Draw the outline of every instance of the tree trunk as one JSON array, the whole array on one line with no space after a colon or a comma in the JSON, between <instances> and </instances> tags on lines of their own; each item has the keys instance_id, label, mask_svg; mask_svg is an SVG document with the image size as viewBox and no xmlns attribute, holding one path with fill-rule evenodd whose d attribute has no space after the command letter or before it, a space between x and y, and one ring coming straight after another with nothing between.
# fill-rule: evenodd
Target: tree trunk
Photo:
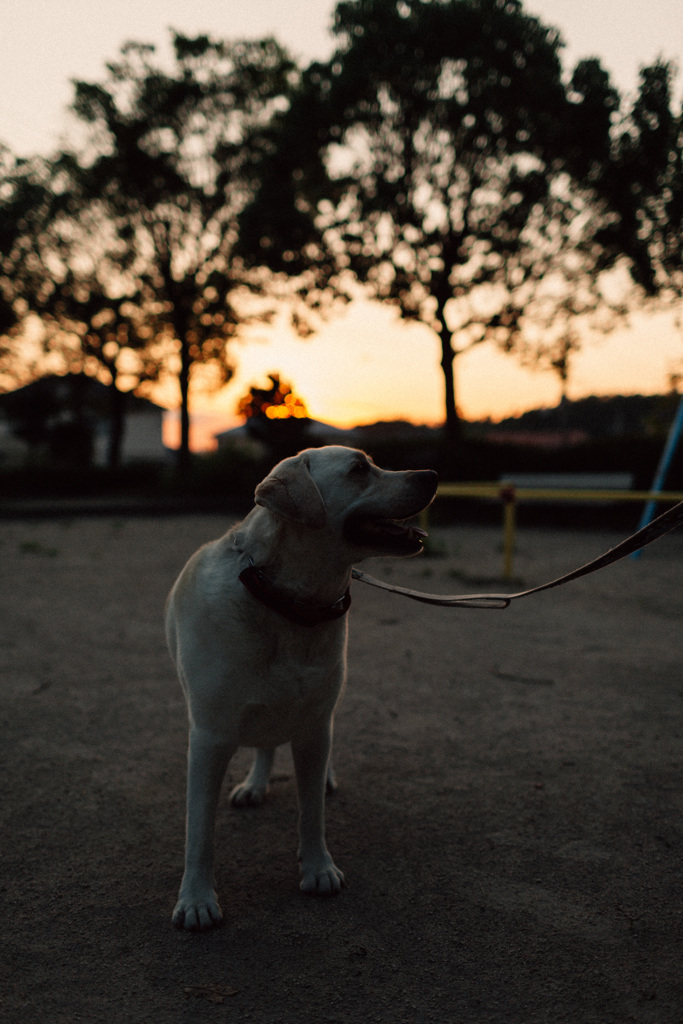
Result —
<instances>
[{"instance_id":1,"label":"tree trunk","mask_svg":"<svg viewBox=\"0 0 683 1024\"><path fill-rule=\"evenodd\" d=\"M190 455L189 434L190 428L189 405L189 387L191 364L189 345L184 334L180 339L181 351L181 367L179 377L179 381L181 397L180 416L180 424L181 428L180 445L178 451L178 469L180 474L185 476L190 464Z\"/></svg>"},{"instance_id":2,"label":"tree trunk","mask_svg":"<svg viewBox=\"0 0 683 1024\"><path fill-rule=\"evenodd\" d=\"M125 430L126 395L116 387L116 370L110 367L112 374L112 382L110 389L109 430L107 458L108 469L116 469L120 466L123 441Z\"/></svg>"},{"instance_id":3,"label":"tree trunk","mask_svg":"<svg viewBox=\"0 0 683 1024\"><path fill-rule=\"evenodd\" d=\"M455 393L455 368L454 364L457 353L452 344L452 332L445 321L444 310L445 303L439 303L437 313L439 320L439 334L441 346L441 366L444 377L445 419L444 470L448 476L452 476L454 471L454 463L457 445L461 438L461 423L457 408Z\"/></svg>"},{"instance_id":4,"label":"tree trunk","mask_svg":"<svg viewBox=\"0 0 683 1024\"><path fill-rule=\"evenodd\" d=\"M180 369L178 378L180 391L180 442L177 452L177 470L180 477L186 476L191 462L190 445L189 389L192 361L188 336L190 328L191 295L188 294L184 281L176 281L171 272L170 264L167 258L162 261L162 272L164 277L165 291L172 305L172 319L175 336L180 346Z\"/></svg>"}]
</instances>

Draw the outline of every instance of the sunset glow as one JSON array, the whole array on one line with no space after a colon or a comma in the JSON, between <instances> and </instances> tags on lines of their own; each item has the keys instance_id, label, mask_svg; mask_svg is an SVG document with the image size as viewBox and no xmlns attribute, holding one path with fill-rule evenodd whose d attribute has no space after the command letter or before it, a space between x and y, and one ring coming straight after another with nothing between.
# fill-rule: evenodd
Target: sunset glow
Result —
<instances>
[{"instance_id":1,"label":"sunset glow","mask_svg":"<svg viewBox=\"0 0 683 1024\"><path fill-rule=\"evenodd\" d=\"M232 354L237 370L231 383L216 395L195 390L192 401L192 446L196 452L215 448L214 434L245 422L237 408L251 386L266 387L269 373L277 373L292 385L311 418L345 428L381 420L400 419L437 426L443 419L443 389L438 338L424 326L403 323L392 308L358 301L323 326L317 335L303 342L281 321L266 334L256 330L233 345ZM670 389L670 375L683 366L683 338L671 314L633 315L628 326L608 335L590 337L574 361L569 383L569 397L575 399L591 394L663 393ZM523 367L516 358L484 345L456 358L456 390L461 414L468 420L499 420L535 407L555 407L561 395L557 376ZM170 447L177 445L177 415L165 416L164 439ZM172 398L167 392L163 404L173 406Z\"/></svg>"},{"instance_id":2,"label":"sunset glow","mask_svg":"<svg viewBox=\"0 0 683 1024\"><path fill-rule=\"evenodd\" d=\"M224 38L253 38L273 33L304 62L328 57L334 44L329 28L334 7L332 0L299 0L294 4L263 0L256 4L228 4L214 0L192 6L173 0L143 4L90 5L85 32L82 3L66 0L48 16L36 18L36 4L15 4L3 28L0 103L0 139L18 154L50 153L74 126L65 110L73 98L72 79L95 81L126 39L149 41L168 53L168 25L189 35L205 32ZM443 388L438 340L425 326L401 323L393 309L359 302L325 324L311 340L301 341L281 322L269 328L255 329L230 346L236 372L230 384L215 395L202 388L200 376L194 377L190 399L194 450L215 448L215 433L244 423L237 406L252 385L265 386L268 373L278 373L293 386L312 418L342 427L397 418L434 425L443 421ZM626 0L590 4L557 0L531 0L524 6L558 28L566 42L562 58L568 73L578 59L598 55L624 97L633 96L639 68L660 56L682 63L683 11L681 0L653 0L649 5ZM589 339L571 366L569 396L575 399L588 394L660 393L669 389L669 377L683 365L683 335L671 315L633 316L628 327L608 336ZM468 419L501 419L534 407L557 405L561 392L556 376L521 367L517 359L484 345L456 359L456 397L462 415ZM171 379L148 395L169 410L178 409L178 384ZM163 434L168 445L178 444L177 412L167 412ZM680 72L676 88L679 104L683 82Z\"/></svg>"}]
</instances>

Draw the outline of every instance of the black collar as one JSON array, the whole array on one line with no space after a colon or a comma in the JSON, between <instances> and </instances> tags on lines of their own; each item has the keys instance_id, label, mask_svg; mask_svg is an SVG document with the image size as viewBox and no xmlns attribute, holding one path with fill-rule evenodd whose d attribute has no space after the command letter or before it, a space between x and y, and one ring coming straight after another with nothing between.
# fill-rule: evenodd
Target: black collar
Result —
<instances>
[{"instance_id":1,"label":"black collar","mask_svg":"<svg viewBox=\"0 0 683 1024\"><path fill-rule=\"evenodd\" d=\"M263 570L258 568L251 562L240 574L238 578L254 597L273 610L299 625L311 627L342 617L347 612L351 602L349 589L337 602L329 606L319 606L301 600L278 590L268 581Z\"/></svg>"}]
</instances>

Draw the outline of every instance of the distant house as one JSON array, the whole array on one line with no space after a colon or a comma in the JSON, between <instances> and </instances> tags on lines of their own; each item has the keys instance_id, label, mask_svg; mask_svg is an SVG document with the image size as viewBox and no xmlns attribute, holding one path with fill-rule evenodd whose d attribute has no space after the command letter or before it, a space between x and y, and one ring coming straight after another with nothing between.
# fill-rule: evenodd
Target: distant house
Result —
<instances>
[{"instance_id":1,"label":"distant house","mask_svg":"<svg viewBox=\"0 0 683 1024\"><path fill-rule=\"evenodd\" d=\"M324 444L353 445L354 431L341 429L319 421L308 419L306 423L306 427L304 443L314 446ZM236 446L247 447L251 449L263 447L262 443L256 440L246 424L242 425L214 435L219 449Z\"/></svg>"},{"instance_id":2,"label":"distant house","mask_svg":"<svg viewBox=\"0 0 683 1024\"><path fill-rule=\"evenodd\" d=\"M0 465L16 464L36 455L101 466L107 465L112 427L112 389L85 374L49 375L21 388L0 395ZM123 432L121 441L120 464L167 461L172 455L162 442L162 420L164 409L149 401L130 394L123 396Z\"/></svg>"},{"instance_id":3,"label":"distant house","mask_svg":"<svg viewBox=\"0 0 683 1024\"><path fill-rule=\"evenodd\" d=\"M486 434L486 439L489 443L530 448L550 449L558 449L570 447L582 444L590 440L589 432L580 429L564 430L503 430L489 429Z\"/></svg>"}]
</instances>

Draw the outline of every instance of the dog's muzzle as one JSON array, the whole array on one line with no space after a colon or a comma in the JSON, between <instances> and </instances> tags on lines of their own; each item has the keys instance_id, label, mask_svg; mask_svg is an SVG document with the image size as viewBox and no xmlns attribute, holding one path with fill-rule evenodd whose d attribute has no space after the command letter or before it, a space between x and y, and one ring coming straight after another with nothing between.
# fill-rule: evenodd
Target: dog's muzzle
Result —
<instances>
[{"instance_id":1,"label":"dog's muzzle","mask_svg":"<svg viewBox=\"0 0 683 1024\"><path fill-rule=\"evenodd\" d=\"M432 500L436 492L438 478L434 470L412 471L407 476L407 485L408 495L400 508L391 510L390 514L374 508L362 509L352 512L347 518L344 525L344 537L355 545L385 550L389 554L406 555L418 553L422 548L422 541L427 535L424 530L406 522L426 508Z\"/></svg>"}]
</instances>

